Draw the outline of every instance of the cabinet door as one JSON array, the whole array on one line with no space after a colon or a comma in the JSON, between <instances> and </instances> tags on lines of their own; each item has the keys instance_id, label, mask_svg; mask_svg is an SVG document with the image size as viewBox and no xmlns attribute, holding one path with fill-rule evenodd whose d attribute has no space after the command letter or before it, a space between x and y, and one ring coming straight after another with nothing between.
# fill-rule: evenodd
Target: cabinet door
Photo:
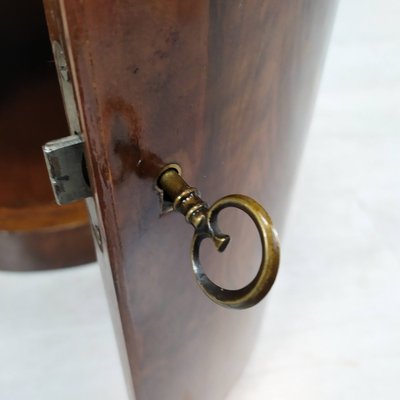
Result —
<instances>
[{"instance_id":1,"label":"cabinet door","mask_svg":"<svg viewBox=\"0 0 400 400\"><path fill-rule=\"evenodd\" d=\"M179 163L188 182L200 189L204 198L211 202L229 193L245 193L264 205L281 231L298 158L309 120L334 7L334 1L220 0L119 0L44 0L51 39L63 48L68 60L68 74L73 83L82 132L85 142L87 167L94 197L88 201L99 260L108 292L128 384L137 400L177 400L222 399L238 377L251 351L266 301L246 311L225 309L211 302L198 288L191 269L189 252L192 230L177 213L161 213L159 194L155 189L157 174L165 163ZM204 245L201 255L205 268L215 281L227 287L240 287L256 272L261 250L254 229L241 214L227 211L221 223L233 240L223 255Z\"/></svg>"}]
</instances>

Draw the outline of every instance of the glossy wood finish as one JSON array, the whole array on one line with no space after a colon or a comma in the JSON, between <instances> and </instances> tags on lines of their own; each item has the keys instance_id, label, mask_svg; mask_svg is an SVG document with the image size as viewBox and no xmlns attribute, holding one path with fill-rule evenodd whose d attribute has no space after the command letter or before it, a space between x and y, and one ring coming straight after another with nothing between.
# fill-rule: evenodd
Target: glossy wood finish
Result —
<instances>
[{"instance_id":1,"label":"glossy wood finish","mask_svg":"<svg viewBox=\"0 0 400 400\"><path fill-rule=\"evenodd\" d=\"M62 208L55 204L41 150L42 144L49 140L68 135L68 131L50 46L43 8L40 0L29 0L22 3L3 2L0 6L1 14L1 47L2 61L0 65L0 179L1 183L0 198L0 269L15 270L26 270L52 268L85 263L94 260L94 254L87 214L84 203L79 203Z\"/></svg>"},{"instance_id":2,"label":"glossy wood finish","mask_svg":"<svg viewBox=\"0 0 400 400\"><path fill-rule=\"evenodd\" d=\"M137 400L177 400L222 399L238 376L248 357L259 326L263 305L241 312L224 309L210 302L196 285L190 266L189 251L192 232L180 215L170 214L161 217L159 200L154 189L154 180L163 162L177 162L182 166L186 180L201 190L203 198L211 202L228 193L243 193L251 196L264 205L281 231L303 138L308 125L335 3L312 0L185 1L137 0L105 1L45 0L50 32L68 48L86 142L89 171L96 196L91 207L92 217L98 219L102 242L97 249L113 310L123 358L129 362L128 385L132 376ZM210 246L203 250L202 259L212 279L230 287L244 285L258 267L259 247L254 227L241 215L227 213L222 226L233 238L225 255L216 254Z\"/></svg>"}]
</instances>

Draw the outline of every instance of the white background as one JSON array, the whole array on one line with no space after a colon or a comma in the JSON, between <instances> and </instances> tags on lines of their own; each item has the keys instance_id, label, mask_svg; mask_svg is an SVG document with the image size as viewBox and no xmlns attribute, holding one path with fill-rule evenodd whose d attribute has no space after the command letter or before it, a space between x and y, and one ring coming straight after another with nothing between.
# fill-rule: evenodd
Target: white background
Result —
<instances>
[{"instance_id":1,"label":"white background","mask_svg":"<svg viewBox=\"0 0 400 400\"><path fill-rule=\"evenodd\" d=\"M398 0L341 0L314 119L301 166L284 238L282 267L268 304L264 326L249 364L227 400L309 400L400 399L400 393L400 189L400 4ZM127 400L120 365L98 266L92 265L59 271L28 273L0 273L0 400L92 400Z\"/></svg>"}]
</instances>

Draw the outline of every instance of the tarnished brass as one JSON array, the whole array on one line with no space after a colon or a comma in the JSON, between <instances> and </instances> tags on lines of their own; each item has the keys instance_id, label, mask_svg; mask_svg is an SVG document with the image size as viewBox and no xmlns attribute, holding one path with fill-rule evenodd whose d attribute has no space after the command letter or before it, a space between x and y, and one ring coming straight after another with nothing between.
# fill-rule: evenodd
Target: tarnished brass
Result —
<instances>
[{"instance_id":1,"label":"tarnished brass","mask_svg":"<svg viewBox=\"0 0 400 400\"><path fill-rule=\"evenodd\" d=\"M191 249L192 266L198 283L206 295L217 304L230 308L241 309L246 309L256 304L264 298L271 288L275 280L278 271L280 250L278 236L273 226L271 218L259 203L247 196L235 194L226 196L217 201L210 207L202 200L198 190L188 185L181 176L180 167L172 164L162 169L156 185L163 193L164 200L171 202L173 210L180 212L195 229ZM221 233L217 221L219 212L228 207L238 208L248 214L255 224L259 234L262 246L262 259L257 275L249 284L239 290L230 290L222 288L211 281L205 273L200 262L199 253L201 242L207 238L212 239L218 251L223 252L229 243L230 239L228 235Z\"/></svg>"}]
</instances>

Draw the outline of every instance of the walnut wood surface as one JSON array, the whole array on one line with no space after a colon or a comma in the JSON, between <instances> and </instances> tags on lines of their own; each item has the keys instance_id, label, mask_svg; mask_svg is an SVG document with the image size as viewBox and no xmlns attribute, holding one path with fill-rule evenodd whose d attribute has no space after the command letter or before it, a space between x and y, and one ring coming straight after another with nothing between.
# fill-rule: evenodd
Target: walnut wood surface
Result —
<instances>
[{"instance_id":1,"label":"walnut wood surface","mask_svg":"<svg viewBox=\"0 0 400 400\"><path fill-rule=\"evenodd\" d=\"M15 270L26 270L52 268L86 263L95 259L87 214L84 203L78 203L62 208L55 204L41 148L46 141L68 135L68 131L50 45L43 7L40 0L29 0L22 3L4 2L0 5L2 60L0 67L0 180L0 269Z\"/></svg>"},{"instance_id":2,"label":"walnut wood surface","mask_svg":"<svg viewBox=\"0 0 400 400\"><path fill-rule=\"evenodd\" d=\"M53 37L62 34L69 53L86 142L88 163L95 196L91 209L92 216L98 220L103 245L97 249L113 309L123 357L129 361L128 385L132 375L136 399L141 400L177 400L222 399L237 378L249 355L259 326L263 305L241 312L224 309L210 302L197 287L191 270L189 252L192 230L177 214L160 215L159 199L154 189L154 180L161 165L167 162L177 162L182 166L186 181L199 188L204 198L211 202L228 193L243 193L253 197L264 205L281 231L298 158L309 120L334 7L334 1L298 0L197 1L123 0L114 3L107 0L45 0L48 21ZM201 256L214 280L230 287L240 286L253 274L259 259L259 245L252 227L241 215L227 214L222 226L233 238L226 254L218 255L208 246Z\"/></svg>"}]
</instances>

